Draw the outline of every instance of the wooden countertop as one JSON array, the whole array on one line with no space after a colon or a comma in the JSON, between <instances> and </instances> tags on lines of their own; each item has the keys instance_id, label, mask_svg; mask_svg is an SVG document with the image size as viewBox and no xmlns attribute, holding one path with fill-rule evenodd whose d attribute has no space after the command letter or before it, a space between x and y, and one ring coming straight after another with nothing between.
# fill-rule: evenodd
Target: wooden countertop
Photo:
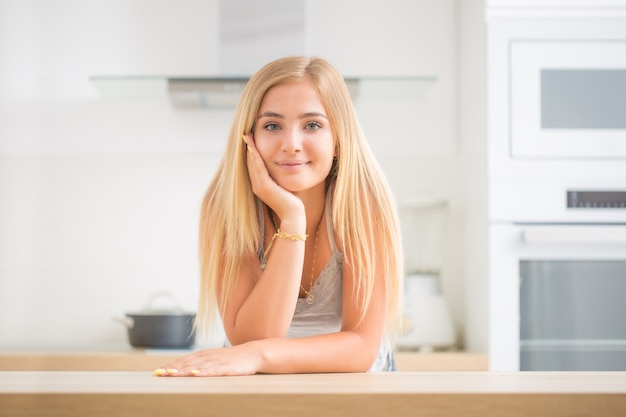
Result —
<instances>
[{"instance_id":1,"label":"wooden countertop","mask_svg":"<svg viewBox=\"0 0 626 417\"><path fill-rule=\"evenodd\" d=\"M34 351L28 352L6 351L0 351L0 371L147 371L155 369L168 362L173 358L188 353L184 351L130 349L114 351ZM459 352L419 353L410 352L396 352L396 359L398 371L488 371L488 358L486 354Z\"/></svg>"},{"instance_id":2,"label":"wooden countertop","mask_svg":"<svg viewBox=\"0 0 626 417\"><path fill-rule=\"evenodd\" d=\"M157 378L146 372L101 372L1 371L0 376L0 416L107 416L173 416L179 417L204 416L354 416L505 416L624 416L626 409L626 372L576 372L554 373L530 372L507 373L469 372L411 372L343 374L277 375L257 375L242 377L200 378Z\"/></svg>"}]
</instances>

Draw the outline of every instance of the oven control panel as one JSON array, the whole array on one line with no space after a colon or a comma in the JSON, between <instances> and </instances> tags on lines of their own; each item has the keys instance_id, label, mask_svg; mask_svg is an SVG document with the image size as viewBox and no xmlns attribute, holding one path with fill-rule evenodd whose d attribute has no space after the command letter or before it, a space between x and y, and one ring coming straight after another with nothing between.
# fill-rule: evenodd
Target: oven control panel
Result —
<instances>
[{"instance_id":1,"label":"oven control panel","mask_svg":"<svg viewBox=\"0 0 626 417\"><path fill-rule=\"evenodd\" d=\"M591 191L585 190L567 190L567 208L584 209L626 209L626 191L599 191L595 190Z\"/></svg>"}]
</instances>

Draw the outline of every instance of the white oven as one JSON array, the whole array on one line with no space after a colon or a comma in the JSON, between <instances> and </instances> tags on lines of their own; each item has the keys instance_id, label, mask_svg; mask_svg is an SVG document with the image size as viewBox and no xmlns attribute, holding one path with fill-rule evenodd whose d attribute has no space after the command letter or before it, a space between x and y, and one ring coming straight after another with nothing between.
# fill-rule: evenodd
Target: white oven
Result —
<instances>
[{"instance_id":1,"label":"white oven","mask_svg":"<svg viewBox=\"0 0 626 417\"><path fill-rule=\"evenodd\" d=\"M496 371L535 370L626 370L626 17L614 18L514 18L509 17L487 20L487 49L489 276L489 343L490 369Z\"/></svg>"},{"instance_id":2,"label":"white oven","mask_svg":"<svg viewBox=\"0 0 626 417\"><path fill-rule=\"evenodd\" d=\"M490 273L493 277L490 293L491 298L490 333L490 369L497 371L626 371L626 225L547 225L509 224L490 227L491 251Z\"/></svg>"},{"instance_id":3,"label":"white oven","mask_svg":"<svg viewBox=\"0 0 626 417\"><path fill-rule=\"evenodd\" d=\"M531 181L518 184L515 188L507 187L507 182L492 184L493 192L508 197L507 203L502 199L493 200L490 209L493 217L489 227L490 320L489 324L490 370L502 371L626 370L626 187L609 188L611 184L587 183L581 188L565 182L538 184Z\"/></svg>"}]
</instances>

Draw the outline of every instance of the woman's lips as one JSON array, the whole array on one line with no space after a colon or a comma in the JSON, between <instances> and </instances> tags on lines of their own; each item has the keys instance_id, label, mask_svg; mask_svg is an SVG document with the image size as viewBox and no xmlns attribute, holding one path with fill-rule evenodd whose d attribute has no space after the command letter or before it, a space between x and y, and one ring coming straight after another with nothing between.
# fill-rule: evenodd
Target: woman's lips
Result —
<instances>
[{"instance_id":1,"label":"woman's lips","mask_svg":"<svg viewBox=\"0 0 626 417\"><path fill-rule=\"evenodd\" d=\"M289 160L291 161L281 161L277 162L277 165L281 168L287 170L296 170L304 166L308 163L307 161L303 161L297 160L298 161L293 161Z\"/></svg>"}]
</instances>

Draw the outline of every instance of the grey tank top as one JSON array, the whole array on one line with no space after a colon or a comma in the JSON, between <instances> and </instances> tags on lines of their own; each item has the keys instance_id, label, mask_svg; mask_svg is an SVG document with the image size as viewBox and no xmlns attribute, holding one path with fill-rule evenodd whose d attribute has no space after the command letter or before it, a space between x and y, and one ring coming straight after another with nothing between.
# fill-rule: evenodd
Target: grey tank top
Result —
<instances>
[{"instance_id":1,"label":"grey tank top","mask_svg":"<svg viewBox=\"0 0 626 417\"><path fill-rule=\"evenodd\" d=\"M312 305L307 303L304 298L298 298L293 318L287 334L287 338L299 338L341 331L342 315L342 255L337 248L334 239L334 232L332 223L330 193L327 191L325 208L327 233L331 250L331 257L320 273L311 290L315 301ZM383 340L376 359L369 371L395 371L395 365L391 343L387 340ZM265 225L263 213L263 203L257 199L259 213L261 237L265 235ZM264 246L263 243L257 252L262 265L268 260L264 258Z\"/></svg>"}]
</instances>

